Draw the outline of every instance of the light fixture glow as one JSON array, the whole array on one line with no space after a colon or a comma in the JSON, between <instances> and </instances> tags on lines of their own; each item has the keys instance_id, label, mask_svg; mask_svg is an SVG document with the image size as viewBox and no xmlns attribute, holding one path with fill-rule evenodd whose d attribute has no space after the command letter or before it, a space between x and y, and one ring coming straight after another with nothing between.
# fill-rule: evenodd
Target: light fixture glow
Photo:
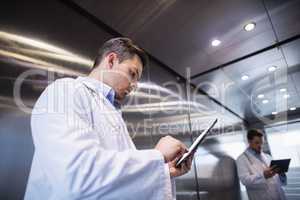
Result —
<instances>
[{"instance_id":1,"label":"light fixture glow","mask_svg":"<svg viewBox=\"0 0 300 200\"><path fill-rule=\"evenodd\" d=\"M272 66L268 68L269 73L270 72L272 72L276 71L277 67L276 66Z\"/></svg>"},{"instance_id":2,"label":"light fixture glow","mask_svg":"<svg viewBox=\"0 0 300 200\"><path fill-rule=\"evenodd\" d=\"M282 96L286 99L291 97L290 96L289 94L288 94L286 94Z\"/></svg>"},{"instance_id":3,"label":"light fixture glow","mask_svg":"<svg viewBox=\"0 0 300 200\"><path fill-rule=\"evenodd\" d=\"M216 39L212 41L211 44L213 46L219 46L221 43L221 41L217 39Z\"/></svg>"},{"instance_id":4,"label":"light fixture glow","mask_svg":"<svg viewBox=\"0 0 300 200\"><path fill-rule=\"evenodd\" d=\"M256 25L254 22L250 22L252 23L249 23L244 26L244 30L248 32L254 30L254 29Z\"/></svg>"},{"instance_id":5,"label":"light fixture glow","mask_svg":"<svg viewBox=\"0 0 300 200\"><path fill-rule=\"evenodd\" d=\"M269 100L266 99L261 102L264 104L270 103L269 102Z\"/></svg>"},{"instance_id":6,"label":"light fixture glow","mask_svg":"<svg viewBox=\"0 0 300 200\"><path fill-rule=\"evenodd\" d=\"M291 107L289 110L293 111L296 110L296 107Z\"/></svg>"},{"instance_id":7,"label":"light fixture glow","mask_svg":"<svg viewBox=\"0 0 300 200\"><path fill-rule=\"evenodd\" d=\"M14 46L16 46L18 51L12 50L16 48L14 47L8 52L26 56L30 57L28 58L33 58L35 55L38 59L42 60L46 59L41 57L43 57L54 59L66 61L76 63L87 66L92 66L93 62L93 60L89 59L73 53L69 51L51 44L32 38L22 36L5 32L0 31L0 40L4 40L2 41L7 42L10 44L17 44ZM18 48L19 44L20 45L24 48ZM26 46L25 48L22 46Z\"/></svg>"},{"instance_id":8,"label":"light fixture glow","mask_svg":"<svg viewBox=\"0 0 300 200\"><path fill-rule=\"evenodd\" d=\"M256 97L260 99L264 98L264 94L260 94Z\"/></svg>"},{"instance_id":9,"label":"light fixture glow","mask_svg":"<svg viewBox=\"0 0 300 200\"><path fill-rule=\"evenodd\" d=\"M150 94L149 94L145 92L137 91L133 91L135 92L131 92L129 95L129 96L141 98L156 99L161 99L161 96L160 95Z\"/></svg>"},{"instance_id":10,"label":"light fixture glow","mask_svg":"<svg viewBox=\"0 0 300 200\"><path fill-rule=\"evenodd\" d=\"M271 113L273 114L271 115L277 115L279 113L275 111Z\"/></svg>"},{"instance_id":11,"label":"light fixture glow","mask_svg":"<svg viewBox=\"0 0 300 200\"><path fill-rule=\"evenodd\" d=\"M286 88L282 88L281 87L280 92L286 92L288 90Z\"/></svg>"},{"instance_id":12,"label":"light fixture glow","mask_svg":"<svg viewBox=\"0 0 300 200\"><path fill-rule=\"evenodd\" d=\"M125 112L155 112L173 110L189 110L189 108L190 106L196 109L205 109L206 107L200 103L187 101L183 100L185 101L172 101L166 102L150 103L135 105L126 105L122 107L122 111Z\"/></svg>"},{"instance_id":13,"label":"light fixture glow","mask_svg":"<svg viewBox=\"0 0 300 200\"><path fill-rule=\"evenodd\" d=\"M51 63L38 59L33 58L20 54L8 51L0 50L0 55L15 59L21 61L21 62L30 63L30 67L36 68L39 69L48 70L52 68L55 69L55 72L76 76L83 76L86 74L70 69L68 69L63 66L58 65Z\"/></svg>"},{"instance_id":14,"label":"light fixture glow","mask_svg":"<svg viewBox=\"0 0 300 200\"><path fill-rule=\"evenodd\" d=\"M243 80L244 80L244 81L249 79L249 76L248 75L244 75L240 78Z\"/></svg>"}]
</instances>

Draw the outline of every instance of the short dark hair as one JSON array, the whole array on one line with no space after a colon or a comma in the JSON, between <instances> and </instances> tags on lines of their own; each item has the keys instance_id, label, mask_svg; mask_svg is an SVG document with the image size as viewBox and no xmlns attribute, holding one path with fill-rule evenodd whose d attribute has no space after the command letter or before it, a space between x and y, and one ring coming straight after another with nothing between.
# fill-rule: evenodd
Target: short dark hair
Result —
<instances>
[{"instance_id":1,"label":"short dark hair","mask_svg":"<svg viewBox=\"0 0 300 200\"><path fill-rule=\"evenodd\" d=\"M255 129L250 129L247 133L247 137L248 141L251 141L254 137L258 136L256 137L263 137L263 134L261 130Z\"/></svg>"},{"instance_id":2,"label":"short dark hair","mask_svg":"<svg viewBox=\"0 0 300 200\"><path fill-rule=\"evenodd\" d=\"M137 55L140 59L142 63L143 67L145 67L148 63L148 57L145 51L140 48L136 45L135 45L131 39L122 37L118 37L120 38L114 38L109 40L105 42L99 50L98 55L97 55L92 69L96 68L101 62L104 57L109 53L113 52L117 54L120 63L127 59L131 59L134 55Z\"/></svg>"}]
</instances>

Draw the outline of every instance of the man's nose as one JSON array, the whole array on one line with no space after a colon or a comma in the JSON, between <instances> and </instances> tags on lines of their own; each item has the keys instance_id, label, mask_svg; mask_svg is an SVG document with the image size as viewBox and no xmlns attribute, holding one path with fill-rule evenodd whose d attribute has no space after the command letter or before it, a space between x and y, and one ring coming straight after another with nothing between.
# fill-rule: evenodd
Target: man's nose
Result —
<instances>
[{"instance_id":1,"label":"man's nose","mask_svg":"<svg viewBox=\"0 0 300 200\"><path fill-rule=\"evenodd\" d=\"M130 91L133 91L137 89L137 82L132 82L130 85Z\"/></svg>"}]
</instances>

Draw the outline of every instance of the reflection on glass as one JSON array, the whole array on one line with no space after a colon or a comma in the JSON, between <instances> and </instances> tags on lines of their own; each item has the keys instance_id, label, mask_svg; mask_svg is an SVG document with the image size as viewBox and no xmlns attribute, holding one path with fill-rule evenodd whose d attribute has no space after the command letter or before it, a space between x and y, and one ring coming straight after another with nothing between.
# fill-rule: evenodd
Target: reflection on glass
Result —
<instances>
[{"instance_id":1,"label":"reflection on glass","mask_svg":"<svg viewBox=\"0 0 300 200\"><path fill-rule=\"evenodd\" d=\"M36 39L2 31L0 31L0 43L2 47L0 50L0 54L7 62L7 58L14 60L9 60L9 62L13 62L17 64L21 64L22 66L26 66L34 68L45 69L45 70L51 68L59 73L75 76L84 75L84 74L79 72L78 70L66 67L66 63L70 63L80 65L80 67L85 67L88 69L94 62L91 60L75 54L62 48L56 46Z\"/></svg>"}]
</instances>

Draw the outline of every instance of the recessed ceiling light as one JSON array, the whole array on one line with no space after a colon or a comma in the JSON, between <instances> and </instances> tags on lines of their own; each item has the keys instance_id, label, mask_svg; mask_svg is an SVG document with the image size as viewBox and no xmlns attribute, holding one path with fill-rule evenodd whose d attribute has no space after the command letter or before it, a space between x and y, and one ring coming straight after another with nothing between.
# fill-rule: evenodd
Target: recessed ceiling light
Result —
<instances>
[{"instance_id":1,"label":"recessed ceiling light","mask_svg":"<svg viewBox=\"0 0 300 200\"><path fill-rule=\"evenodd\" d=\"M290 96L289 94L288 94L286 94L282 96L286 99L291 97Z\"/></svg>"},{"instance_id":2,"label":"recessed ceiling light","mask_svg":"<svg viewBox=\"0 0 300 200\"><path fill-rule=\"evenodd\" d=\"M264 104L270 103L269 102L269 100L265 99L261 102Z\"/></svg>"},{"instance_id":3,"label":"recessed ceiling light","mask_svg":"<svg viewBox=\"0 0 300 200\"><path fill-rule=\"evenodd\" d=\"M264 94L260 94L256 97L260 99L264 98Z\"/></svg>"},{"instance_id":4,"label":"recessed ceiling light","mask_svg":"<svg viewBox=\"0 0 300 200\"><path fill-rule=\"evenodd\" d=\"M293 111L296 110L296 107L291 107L289 110Z\"/></svg>"},{"instance_id":5,"label":"recessed ceiling light","mask_svg":"<svg viewBox=\"0 0 300 200\"><path fill-rule=\"evenodd\" d=\"M281 87L280 92L286 92L288 90L286 88L282 88Z\"/></svg>"},{"instance_id":6,"label":"recessed ceiling light","mask_svg":"<svg viewBox=\"0 0 300 200\"><path fill-rule=\"evenodd\" d=\"M268 68L269 73L270 72L272 72L276 71L277 67L276 66L272 66Z\"/></svg>"},{"instance_id":7,"label":"recessed ceiling light","mask_svg":"<svg viewBox=\"0 0 300 200\"><path fill-rule=\"evenodd\" d=\"M279 113L275 111L271 113L273 114L271 115L277 115Z\"/></svg>"},{"instance_id":8,"label":"recessed ceiling light","mask_svg":"<svg viewBox=\"0 0 300 200\"><path fill-rule=\"evenodd\" d=\"M216 39L212 41L211 44L213 46L219 46L221 43L221 41L217 39Z\"/></svg>"},{"instance_id":9,"label":"recessed ceiling light","mask_svg":"<svg viewBox=\"0 0 300 200\"><path fill-rule=\"evenodd\" d=\"M249 79L249 76L248 75L244 75L240 78L243 80L244 80L244 81Z\"/></svg>"},{"instance_id":10,"label":"recessed ceiling light","mask_svg":"<svg viewBox=\"0 0 300 200\"><path fill-rule=\"evenodd\" d=\"M244 26L244 30L249 32L250 31L251 31L255 28L256 24L254 22L250 22L252 23L249 23Z\"/></svg>"}]
</instances>

